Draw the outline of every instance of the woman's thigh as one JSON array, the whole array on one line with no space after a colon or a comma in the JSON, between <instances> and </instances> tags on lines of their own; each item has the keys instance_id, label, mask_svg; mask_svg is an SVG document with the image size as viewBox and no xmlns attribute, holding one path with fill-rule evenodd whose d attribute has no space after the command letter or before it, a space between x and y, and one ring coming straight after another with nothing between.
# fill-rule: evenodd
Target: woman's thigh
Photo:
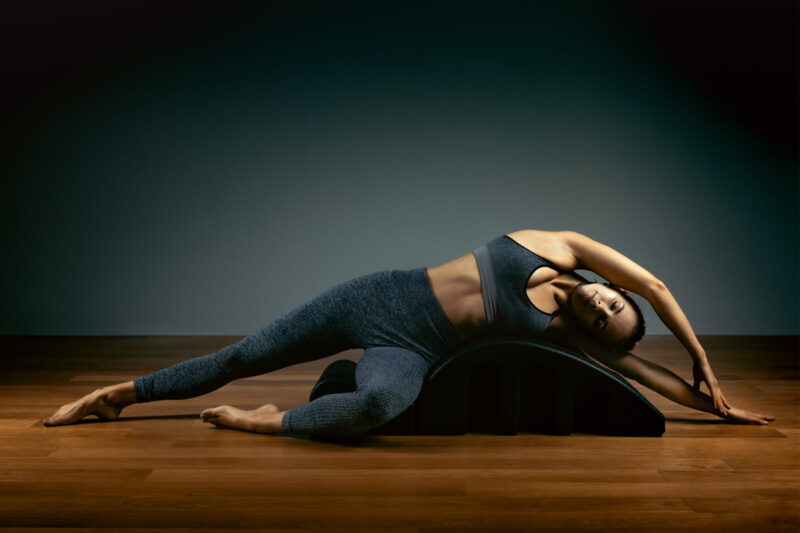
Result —
<instances>
[{"instance_id":1,"label":"woman's thigh","mask_svg":"<svg viewBox=\"0 0 800 533\"><path fill-rule=\"evenodd\" d=\"M236 343L231 351L234 360L230 366L235 367L240 363L251 373L263 373L287 366L325 357L351 348L386 347L404 348L417 358L421 356L431 365L438 359L440 353L446 352L441 330L446 328L432 303L433 297L426 283L424 268L409 271L391 270L375 272L340 283L280 316L257 331Z\"/></svg>"},{"instance_id":2,"label":"woman's thigh","mask_svg":"<svg viewBox=\"0 0 800 533\"><path fill-rule=\"evenodd\" d=\"M373 346L367 348L356 366L355 375L357 390L370 398L370 408L377 420L375 424L386 422L394 418L410 407L419 395L430 368L430 363L421 355L405 348L390 346Z\"/></svg>"},{"instance_id":3,"label":"woman's thigh","mask_svg":"<svg viewBox=\"0 0 800 533\"><path fill-rule=\"evenodd\" d=\"M380 297L388 275L382 271L339 283L279 316L251 334L225 349L225 366L236 375L239 366L247 369L248 374L258 374L332 355L348 349L366 347L372 340L376 328L375 309L383 304Z\"/></svg>"}]
</instances>

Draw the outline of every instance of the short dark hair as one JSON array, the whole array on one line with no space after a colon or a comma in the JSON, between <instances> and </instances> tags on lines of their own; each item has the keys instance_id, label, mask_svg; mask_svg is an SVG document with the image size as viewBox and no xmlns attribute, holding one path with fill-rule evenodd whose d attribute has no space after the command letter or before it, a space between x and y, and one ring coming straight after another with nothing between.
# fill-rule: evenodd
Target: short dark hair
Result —
<instances>
[{"instance_id":1,"label":"short dark hair","mask_svg":"<svg viewBox=\"0 0 800 533\"><path fill-rule=\"evenodd\" d=\"M639 306L631 296L626 292L620 290L620 288L607 281L604 285L619 293L636 313L636 324L632 332L626 337L610 346L611 349L614 353L622 355L633 349L636 344L641 340L645 332L645 320Z\"/></svg>"}]
</instances>

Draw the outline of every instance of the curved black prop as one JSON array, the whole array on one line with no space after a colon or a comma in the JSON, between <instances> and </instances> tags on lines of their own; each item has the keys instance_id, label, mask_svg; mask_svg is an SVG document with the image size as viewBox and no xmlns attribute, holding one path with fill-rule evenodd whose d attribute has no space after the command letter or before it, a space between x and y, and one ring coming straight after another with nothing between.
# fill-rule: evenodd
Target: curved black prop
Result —
<instances>
[{"instance_id":1,"label":"curved black prop","mask_svg":"<svg viewBox=\"0 0 800 533\"><path fill-rule=\"evenodd\" d=\"M468 432L502 434L515 434L522 432L567 435L574 432L620 436L661 436L665 429L664 416L621 376L584 356L545 341L511 337L500 337L470 344L438 364L427 375L420 394L412 406L396 418L370 430L367 434L400 435L459 435ZM312 390L310 400L326 394L355 391L355 361L337 360L327 367Z\"/></svg>"}]
</instances>

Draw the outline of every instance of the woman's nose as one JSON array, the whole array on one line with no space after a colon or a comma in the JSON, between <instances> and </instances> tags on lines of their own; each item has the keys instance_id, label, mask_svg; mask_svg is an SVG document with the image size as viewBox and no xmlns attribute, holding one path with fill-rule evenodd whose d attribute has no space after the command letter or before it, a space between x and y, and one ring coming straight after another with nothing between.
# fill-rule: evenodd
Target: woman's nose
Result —
<instances>
[{"instance_id":1,"label":"woman's nose","mask_svg":"<svg viewBox=\"0 0 800 533\"><path fill-rule=\"evenodd\" d=\"M596 311L601 309L602 305L602 301L600 300L599 295L591 300L591 305L592 309Z\"/></svg>"}]
</instances>

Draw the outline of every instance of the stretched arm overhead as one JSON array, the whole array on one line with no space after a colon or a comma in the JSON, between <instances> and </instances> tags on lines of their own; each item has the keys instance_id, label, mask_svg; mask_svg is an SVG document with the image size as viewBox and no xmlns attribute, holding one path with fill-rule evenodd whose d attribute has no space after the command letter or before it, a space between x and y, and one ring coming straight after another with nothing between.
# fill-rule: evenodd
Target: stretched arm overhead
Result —
<instances>
[{"instance_id":1,"label":"stretched arm overhead","mask_svg":"<svg viewBox=\"0 0 800 533\"><path fill-rule=\"evenodd\" d=\"M644 268L615 250L584 235L571 231L561 232L565 245L574 259L575 268L589 269L616 285L640 294L649 302L660 318L680 341L693 358L694 390L698 393L701 380L706 382L714 402L715 409L724 415L730 405L725 398L708 361L706 353L695 335L687 318L665 284Z\"/></svg>"},{"instance_id":2,"label":"stretched arm overhead","mask_svg":"<svg viewBox=\"0 0 800 533\"><path fill-rule=\"evenodd\" d=\"M732 422L738 423L767 425L769 421L775 420L774 416L759 414L736 408L731 406L723 412L715 408L712 397L691 386L678 376L668 369L653 362L641 358L630 352L623 355L615 355L605 352L595 352L602 354L598 358L605 364L625 376L636 381L675 402L688 407L702 411L715 414Z\"/></svg>"},{"instance_id":3,"label":"stretched arm overhead","mask_svg":"<svg viewBox=\"0 0 800 533\"><path fill-rule=\"evenodd\" d=\"M591 270L616 285L632 291L647 299L662 320L678 338L690 354L694 360L705 358L706 354L695 335L688 320L664 283L638 264L617 251L586 236L575 232L564 232L567 245L575 259L576 268Z\"/></svg>"}]
</instances>

